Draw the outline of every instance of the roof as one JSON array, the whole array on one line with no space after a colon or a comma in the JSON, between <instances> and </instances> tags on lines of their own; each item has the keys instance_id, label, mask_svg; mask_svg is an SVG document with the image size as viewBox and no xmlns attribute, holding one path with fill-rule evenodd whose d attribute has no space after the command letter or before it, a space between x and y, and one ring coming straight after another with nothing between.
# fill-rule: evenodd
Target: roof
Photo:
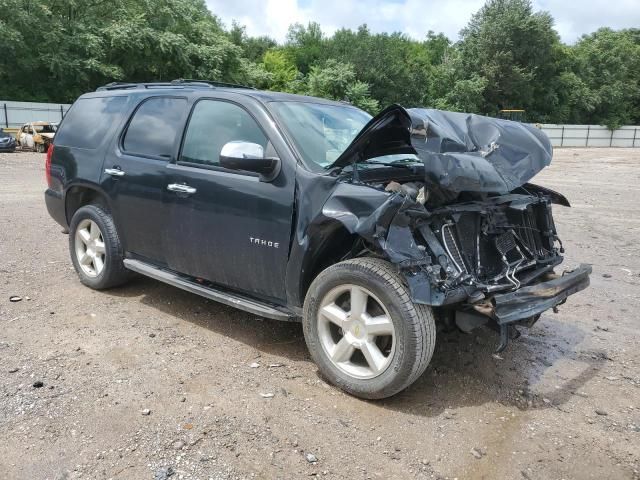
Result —
<instances>
[{"instance_id":1,"label":"roof","mask_svg":"<svg viewBox=\"0 0 640 480\"><path fill-rule=\"evenodd\" d=\"M295 94L254 89L254 88L241 85L220 82L200 80L186 80L181 79L168 82L130 83L118 83L114 82L98 88L97 92L111 91L115 92L120 91L147 91L151 90L156 91L175 91L176 89L192 91L214 90L227 93L231 93L249 96L257 99L263 102L278 101L303 102L309 102L338 105L344 105L348 102L341 102L315 97Z\"/></svg>"}]
</instances>

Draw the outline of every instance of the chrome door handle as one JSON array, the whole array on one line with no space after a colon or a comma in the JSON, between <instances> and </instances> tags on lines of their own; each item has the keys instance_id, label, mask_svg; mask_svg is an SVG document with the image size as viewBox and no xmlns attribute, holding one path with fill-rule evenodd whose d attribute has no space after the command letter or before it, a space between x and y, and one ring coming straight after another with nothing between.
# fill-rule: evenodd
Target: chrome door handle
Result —
<instances>
[{"instance_id":1,"label":"chrome door handle","mask_svg":"<svg viewBox=\"0 0 640 480\"><path fill-rule=\"evenodd\" d=\"M197 192L196 188L189 186L185 184L169 184L166 188L170 191L179 192L177 193L193 194Z\"/></svg>"},{"instance_id":2,"label":"chrome door handle","mask_svg":"<svg viewBox=\"0 0 640 480\"><path fill-rule=\"evenodd\" d=\"M125 172L118 168L108 168L103 171L107 174L116 177L120 177L125 175Z\"/></svg>"}]
</instances>

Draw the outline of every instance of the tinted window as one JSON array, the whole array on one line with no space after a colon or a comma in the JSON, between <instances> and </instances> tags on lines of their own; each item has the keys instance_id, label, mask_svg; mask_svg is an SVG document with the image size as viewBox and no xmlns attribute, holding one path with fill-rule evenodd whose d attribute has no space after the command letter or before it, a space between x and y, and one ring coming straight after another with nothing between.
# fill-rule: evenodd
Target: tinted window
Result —
<instances>
[{"instance_id":1,"label":"tinted window","mask_svg":"<svg viewBox=\"0 0 640 480\"><path fill-rule=\"evenodd\" d=\"M219 157L221 149L228 141L245 141L259 144L266 149L268 139L256 122L244 109L234 104L222 101L202 100L195 105L186 133L182 154L180 160L186 162L215 166L219 165Z\"/></svg>"},{"instance_id":2,"label":"tinted window","mask_svg":"<svg viewBox=\"0 0 640 480\"><path fill-rule=\"evenodd\" d=\"M66 115L60 129L55 138L55 144L80 148L91 149L97 148L105 137L107 130L117 119L124 107L127 97L123 96L113 96L109 97L87 98L77 100Z\"/></svg>"},{"instance_id":3,"label":"tinted window","mask_svg":"<svg viewBox=\"0 0 640 480\"><path fill-rule=\"evenodd\" d=\"M175 144L178 133L181 131L185 108L187 103L185 99L177 98L153 97L143 102L136 111L129 125L123 141L124 150L128 152L148 156L154 156L171 157L175 149Z\"/></svg>"}]
</instances>

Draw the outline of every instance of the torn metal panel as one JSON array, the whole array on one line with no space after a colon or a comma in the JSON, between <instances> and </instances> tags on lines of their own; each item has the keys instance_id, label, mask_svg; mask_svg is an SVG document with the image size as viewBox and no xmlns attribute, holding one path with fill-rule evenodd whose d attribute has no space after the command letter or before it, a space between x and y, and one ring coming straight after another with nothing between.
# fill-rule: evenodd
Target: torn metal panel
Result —
<instances>
[{"instance_id":1,"label":"torn metal panel","mask_svg":"<svg viewBox=\"0 0 640 480\"><path fill-rule=\"evenodd\" d=\"M431 185L454 192L480 192L507 193L523 185L551 162L552 148L549 139L541 130L526 124L472 114L417 108L407 110L395 104L383 111L368 123L331 167L340 167L382 156L396 154L414 154L423 162L426 181Z\"/></svg>"},{"instance_id":2,"label":"torn metal panel","mask_svg":"<svg viewBox=\"0 0 640 480\"><path fill-rule=\"evenodd\" d=\"M524 184L550 163L552 156L552 148L548 137L540 130L526 124L466 113L446 112L429 109L409 109L412 120L411 142L418 156L425 163L425 174L427 178L444 189L460 192L464 191L506 193Z\"/></svg>"}]
</instances>

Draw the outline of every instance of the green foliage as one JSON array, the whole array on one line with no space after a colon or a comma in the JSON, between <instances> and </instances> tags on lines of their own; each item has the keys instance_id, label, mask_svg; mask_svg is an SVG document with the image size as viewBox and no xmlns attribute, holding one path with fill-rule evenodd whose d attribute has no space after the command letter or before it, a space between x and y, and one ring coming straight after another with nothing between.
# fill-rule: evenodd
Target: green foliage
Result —
<instances>
[{"instance_id":1,"label":"green foliage","mask_svg":"<svg viewBox=\"0 0 640 480\"><path fill-rule=\"evenodd\" d=\"M602 28L596 32L582 37L573 50L573 72L587 102L581 101L574 104L575 115L589 123L602 123L611 128L636 122L640 119L640 30L636 29L616 31L606 28ZM570 98L575 98L575 93Z\"/></svg>"},{"instance_id":2,"label":"green foliage","mask_svg":"<svg viewBox=\"0 0 640 480\"><path fill-rule=\"evenodd\" d=\"M346 63L341 63L334 59L328 59L323 67L315 66L311 67L311 71L308 77L308 91L309 95L328 98L338 100L343 100L348 101L359 107L372 113L376 113L379 109L379 104L377 100L371 98L368 84L357 80L353 65Z\"/></svg>"},{"instance_id":3,"label":"green foliage","mask_svg":"<svg viewBox=\"0 0 640 480\"><path fill-rule=\"evenodd\" d=\"M323 35L319 24L315 22L310 22L306 27L298 23L290 26L288 32L286 46L287 50L299 70L305 75L309 73L312 66L318 62L322 57L323 45Z\"/></svg>"},{"instance_id":4,"label":"green foliage","mask_svg":"<svg viewBox=\"0 0 640 480\"><path fill-rule=\"evenodd\" d=\"M0 58L0 97L30 100L72 101L79 95L111 81L137 81L170 80L177 78L201 78L249 83L263 81L265 74L264 69L244 58L242 47L233 43L228 33L224 31L218 19L209 12L203 0L117 0L90 2L78 2L74 0L44 0L37 2L25 0L0 0L0 11L11 13L0 23L0 37L3 54Z\"/></svg>"},{"instance_id":5,"label":"green foliage","mask_svg":"<svg viewBox=\"0 0 640 480\"><path fill-rule=\"evenodd\" d=\"M7 13L0 20L0 97L19 100L69 102L85 92L112 81L146 81L197 78L242 83L262 88L346 100L373 114L392 103L439 108L495 115L500 108L525 108L529 121L602 123L612 128L624 124L640 123L640 29L614 31L606 27L583 37L573 47L561 44L549 12L535 12L530 0L488 0L461 32L460 40L453 45L446 36L429 31L422 39L412 39L401 33L372 33L365 24L355 30L342 29L327 37L318 23L292 25L283 46L268 37L249 37L244 27L234 22L227 30L202 0L99 0L92 2L73 0L0 0L0 11Z\"/></svg>"},{"instance_id":6,"label":"green foliage","mask_svg":"<svg viewBox=\"0 0 640 480\"><path fill-rule=\"evenodd\" d=\"M264 55L263 60L263 64L266 71L271 75L267 87L273 90L282 91L290 91L296 88L291 85L298 77L299 73L296 68L296 66L287 56L284 51L277 49L273 49L267 51Z\"/></svg>"},{"instance_id":7,"label":"green foliage","mask_svg":"<svg viewBox=\"0 0 640 480\"><path fill-rule=\"evenodd\" d=\"M482 91L482 101L477 104L477 111L495 115L499 109L523 108L531 115L538 117L555 106L555 97L550 80L559 73L557 67L560 42L557 34L553 28L553 20L547 12L533 12L530 0L489 0L462 31L454 62L455 76L452 90L463 92L471 92L482 84L486 86Z\"/></svg>"}]
</instances>

